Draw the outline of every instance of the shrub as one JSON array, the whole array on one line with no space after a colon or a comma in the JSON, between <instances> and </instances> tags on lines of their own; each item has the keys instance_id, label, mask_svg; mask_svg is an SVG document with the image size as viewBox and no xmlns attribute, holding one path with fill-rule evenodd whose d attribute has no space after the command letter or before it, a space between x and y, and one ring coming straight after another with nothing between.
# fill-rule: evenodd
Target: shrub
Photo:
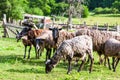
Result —
<instances>
[{"instance_id":1,"label":"shrub","mask_svg":"<svg viewBox=\"0 0 120 80\"><path fill-rule=\"evenodd\" d=\"M103 8L99 7L97 8L96 8L92 11L96 14L101 14L99 13L103 12Z\"/></svg>"},{"instance_id":2,"label":"shrub","mask_svg":"<svg viewBox=\"0 0 120 80\"><path fill-rule=\"evenodd\" d=\"M119 12L119 10L115 8L107 8L109 7L103 8L99 7L97 8L96 8L92 11L96 14L109 14L113 13L114 14Z\"/></svg>"},{"instance_id":3,"label":"shrub","mask_svg":"<svg viewBox=\"0 0 120 80\"><path fill-rule=\"evenodd\" d=\"M84 10L83 9L82 16L83 18L87 18L89 14L89 11L87 6L83 6Z\"/></svg>"}]
</instances>

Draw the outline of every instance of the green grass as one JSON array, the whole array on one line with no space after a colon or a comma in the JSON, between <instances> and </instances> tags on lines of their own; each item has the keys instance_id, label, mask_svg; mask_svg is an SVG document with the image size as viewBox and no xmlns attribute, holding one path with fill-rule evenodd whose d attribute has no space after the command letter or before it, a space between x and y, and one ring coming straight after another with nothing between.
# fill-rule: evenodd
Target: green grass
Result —
<instances>
[{"instance_id":1,"label":"green grass","mask_svg":"<svg viewBox=\"0 0 120 80\"><path fill-rule=\"evenodd\" d=\"M74 24L83 24L84 22L85 21L87 25L93 25L97 23L98 23L98 25L102 26L107 23L108 23L109 26L114 26L112 25L120 24L120 14L101 14L97 15L91 14L87 17L89 18L73 18L72 20ZM63 21L67 22L67 18L63 18L62 16L62 21Z\"/></svg>"},{"instance_id":2,"label":"green grass","mask_svg":"<svg viewBox=\"0 0 120 80\"><path fill-rule=\"evenodd\" d=\"M24 47L21 42L19 42L17 43L15 39L5 38L0 38L0 71L0 80L118 80L120 77L120 65L117 66L117 68L116 72L113 72L106 67L98 64L98 57L96 53L94 52L95 61L94 64L93 68L93 72L90 74L88 70L89 68L89 64L86 63L85 66L82 71L78 73L77 71L78 67L74 66L74 63L72 66L72 71L70 75L68 75L66 74L67 70L67 62L65 63L61 60L59 64L53 69L51 73L47 74L45 72L45 63L44 65L45 57L45 50L44 52L40 58L41 59L36 60L35 58L35 54L34 49L32 49L31 54L31 59L27 60L28 59L23 59Z\"/></svg>"}]
</instances>

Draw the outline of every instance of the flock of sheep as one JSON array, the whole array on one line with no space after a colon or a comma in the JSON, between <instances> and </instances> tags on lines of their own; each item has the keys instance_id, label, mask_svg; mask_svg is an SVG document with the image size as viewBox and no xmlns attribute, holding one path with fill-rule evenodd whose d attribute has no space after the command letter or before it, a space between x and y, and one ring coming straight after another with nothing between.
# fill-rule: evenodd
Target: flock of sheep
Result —
<instances>
[{"instance_id":1,"label":"flock of sheep","mask_svg":"<svg viewBox=\"0 0 120 80\"><path fill-rule=\"evenodd\" d=\"M32 29L33 23L28 23L30 24L23 24L26 26L21 32L17 31L17 35L16 36L18 42L21 38L25 47L25 51L24 58L26 58L26 50L27 46L30 46L28 53L28 60L30 57L30 52L32 45L34 46L36 55L36 58L39 59L39 58L42 54L43 50L46 49L46 57L45 62L46 60L45 67L45 71L46 73L51 72L51 70L58 64L61 59L66 60L68 60L68 69L67 74L69 74L71 70L71 63L74 57L75 60L76 58L76 63L80 58L82 62L79 67L78 72L81 71L85 63L87 56L90 61L90 67L89 72L93 71L92 70L92 67L94 63L94 60L93 51L97 51L97 52L99 56L100 64L104 61L104 65L106 65L106 59L108 62L109 69L111 69L109 58L110 57L112 57L112 65L113 71L115 71L120 58L120 33L111 31L102 31L90 29L81 29L77 30L74 32L69 32L65 30L62 30L62 28L58 28L54 27L55 28L49 28L49 30L45 29ZM51 56L52 48L54 53L52 57ZM101 55L104 55L104 59L101 58Z\"/></svg>"}]
</instances>

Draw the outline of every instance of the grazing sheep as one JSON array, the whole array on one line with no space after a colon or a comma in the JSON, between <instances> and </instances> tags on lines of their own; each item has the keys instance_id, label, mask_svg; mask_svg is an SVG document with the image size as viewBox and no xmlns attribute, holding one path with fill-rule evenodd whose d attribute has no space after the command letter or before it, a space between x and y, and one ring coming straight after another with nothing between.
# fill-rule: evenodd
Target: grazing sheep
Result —
<instances>
[{"instance_id":1,"label":"grazing sheep","mask_svg":"<svg viewBox=\"0 0 120 80\"><path fill-rule=\"evenodd\" d=\"M104 50L105 54L105 61L107 58L108 61L109 69L111 69L110 62L109 63L109 58L107 57L113 57L112 67L114 72L116 71L116 68L120 58L120 41L117 40L113 38L108 39L105 43L105 46ZM117 59L116 63L114 63L115 57Z\"/></svg>"},{"instance_id":2,"label":"grazing sheep","mask_svg":"<svg viewBox=\"0 0 120 80\"><path fill-rule=\"evenodd\" d=\"M51 59L46 61L46 67L45 69L46 73L51 72L51 71L57 64L61 59L62 58L66 57L67 60L68 58L68 65L69 63L68 67L68 71L67 74L69 74L71 70L71 62L74 56L75 57L80 57L82 61L78 70L78 72L81 71L86 60L86 55L88 54L90 56L91 62L89 72L93 71L92 70L93 61L92 46L92 40L89 36L85 35L83 35L81 36L75 37L71 39L67 40L65 40L61 43L59 47L52 58Z\"/></svg>"},{"instance_id":3,"label":"grazing sheep","mask_svg":"<svg viewBox=\"0 0 120 80\"><path fill-rule=\"evenodd\" d=\"M56 43L54 43L52 35L52 32L48 30L46 30L42 32L40 36L36 38L35 43L36 41L36 48L37 52L38 52L42 53L44 49L45 48L47 52L46 53L46 62L48 58L49 59L50 59L51 53L52 48L56 48L57 47L53 45Z\"/></svg>"},{"instance_id":4,"label":"grazing sheep","mask_svg":"<svg viewBox=\"0 0 120 80\"><path fill-rule=\"evenodd\" d=\"M76 31L76 36L83 35L87 35L92 37L93 43L93 50L98 52L100 63L100 65L103 61L101 57L102 54L104 54L104 45L105 41L111 38L116 38L114 39L120 40L120 34L118 32L106 31L93 30L87 29L78 29L80 30Z\"/></svg>"}]
</instances>

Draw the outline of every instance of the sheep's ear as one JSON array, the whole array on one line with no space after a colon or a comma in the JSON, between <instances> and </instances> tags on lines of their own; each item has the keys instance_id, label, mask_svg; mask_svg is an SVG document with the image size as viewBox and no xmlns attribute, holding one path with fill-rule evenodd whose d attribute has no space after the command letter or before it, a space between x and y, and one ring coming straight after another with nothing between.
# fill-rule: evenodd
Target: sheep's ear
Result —
<instances>
[{"instance_id":1,"label":"sheep's ear","mask_svg":"<svg viewBox=\"0 0 120 80\"><path fill-rule=\"evenodd\" d=\"M48 59L45 64L47 64L52 60Z\"/></svg>"},{"instance_id":2,"label":"sheep's ear","mask_svg":"<svg viewBox=\"0 0 120 80\"><path fill-rule=\"evenodd\" d=\"M62 28L59 28L59 30L62 30Z\"/></svg>"},{"instance_id":3,"label":"sheep's ear","mask_svg":"<svg viewBox=\"0 0 120 80\"><path fill-rule=\"evenodd\" d=\"M50 27L49 30L53 30L54 29Z\"/></svg>"},{"instance_id":4,"label":"sheep's ear","mask_svg":"<svg viewBox=\"0 0 120 80\"><path fill-rule=\"evenodd\" d=\"M17 34L19 34L19 32L20 31L16 30Z\"/></svg>"}]
</instances>

